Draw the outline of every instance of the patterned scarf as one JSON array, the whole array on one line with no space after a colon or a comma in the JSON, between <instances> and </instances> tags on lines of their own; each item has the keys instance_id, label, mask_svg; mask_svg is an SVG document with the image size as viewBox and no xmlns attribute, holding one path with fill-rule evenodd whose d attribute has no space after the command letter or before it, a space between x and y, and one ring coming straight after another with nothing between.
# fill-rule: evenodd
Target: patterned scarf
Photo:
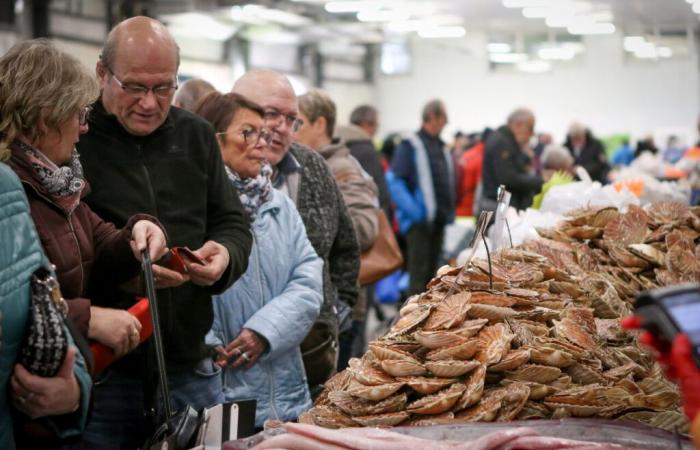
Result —
<instances>
[{"instance_id":1,"label":"patterned scarf","mask_svg":"<svg viewBox=\"0 0 700 450\"><path fill-rule=\"evenodd\" d=\"M63 166L58 166L51 161L39 150L19 140L14 140L13 146L19 149L36 174L37 179L56 203L70 213L78 206L82 192L86 185L81 164L77 150L73 150L70 162Z\"/></svg>"},{"instance_id":2,"label":"patterned scarf","mask_svg":"<svg viewBox=\"0 0 700 450\"><path fill-rule=\"evenodd\" d=\"M272 199L272 185L271 180L272 168L266 161L262 167L260 173L257 177L244 179L240 178L239 174L226 167L227 174L239 194L239 198L246 212L251 223L255 221L258 209L264 204L268 202Z\"/></svg>"}]
</instances>

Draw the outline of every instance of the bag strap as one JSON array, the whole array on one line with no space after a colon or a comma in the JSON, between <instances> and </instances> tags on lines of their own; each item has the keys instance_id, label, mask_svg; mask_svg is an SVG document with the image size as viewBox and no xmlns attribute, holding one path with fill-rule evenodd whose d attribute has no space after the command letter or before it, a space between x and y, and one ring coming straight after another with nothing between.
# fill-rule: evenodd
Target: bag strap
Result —
<instances>
[{"instance_id":1,"label":"bag strap","mask_svg":"<svg viewBox=\"0 0 700 450\"><path fill-rule=\"evenodd\" d=\"M154 278L152 270L152 265L148 249L142 252L142 267L146 288L146 292L150 305L151 315L153 327L153 333L155 349L159 375L160 386L166 417L166 424L172 416L172 406L171 406L164 354L161 331L159 313Z\"/></svg>"}]
</instances>

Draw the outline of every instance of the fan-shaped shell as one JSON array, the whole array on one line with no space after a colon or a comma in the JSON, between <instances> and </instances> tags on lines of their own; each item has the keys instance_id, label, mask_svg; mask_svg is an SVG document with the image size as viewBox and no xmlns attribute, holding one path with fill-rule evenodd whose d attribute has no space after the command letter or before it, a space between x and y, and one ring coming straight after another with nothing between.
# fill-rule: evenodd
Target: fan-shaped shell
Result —
<instances>
[{"instance_id":1,"label":"fan-shaped shell","mask_svg":"<svg viewBox=\"0 0 700 450\"><path fill-rule=\"evenodd\" d=\"M526 363L530 358L530 349L520 349L518 350L510 351L501 361L493 365L489 366L488 370L491 372L498 372L509 371L514 370Z\"/></svg>"},{"instance_id":2,"label":"fan-shaped shell","mask_svg":"<svg viewBox=\"0 0 700 450\"><path fill-rule=\"evenodd\" d=\"M386 335L389 336L398 335L403 333L407 333L411 331L423 322L430 315L433 308L432 305L415 305L415 309L403 316L392 326L391 331Z\"/></svg>"},{"instance_id":3,"label":"fan-shaped shell","mask_svg":"<svg viewBox=\"0 0 700 450\"><path fill-rule=\"evenodd\" d=\"M634 254L620 245L611 245L608 253L611 258L620 265L627 268L641 268L643 269L649 267L650 263L645 259L639 257Z\"/></svg>"},{"instance_id":4,"label":"fan-shaped shell","mask_svg":"<svg viewBox=\"0 0 700 450\"><path fill-rule=\"evenodd\" d=\"M465 291L449 296L439 303L435 309L430 315L423 326L423 330L430 330L447 329L455 327L463 322L470 307L468 302L471 296L471 293Z\"/></svg>"},{"instance_id":5,"label":"fan-shaped shell","mask_svg":"<svg viewBox=\"0 0 700 450\"><path fill-rule=\"evenodd\" d=\"M429 361L425 363L425 368L436 376L445 378L458 377L480 366L479 361L473 360L469 361L447 360L441 360L439 361Z\"/></svg>"},{"instance_id":6,"label":"fan-shaped shell","mask_svg":"<svg viewBox=\"0 0 700 450\"><path fill-rule=\"evenodd\" d=\"M631 253L638 257L639 257L656 266L664 266L666 259L666 255L665 253L650 245L646 244L632 244L626 247Z\"/></svg>"},{"instance_id":7,"label":"fan-shaped shell","mask_svg":"<svg viewBox=\"0 0 700 450\"><path fill-rule=\"evenodd\" d=\"M417 376L424 375L426 372L425 368L416 360L381 360L381 366L384 371L396 377L407 376Z\"/></svg>"},{"instance_id":8,"label":"fan-shaped shell","mask_svg":"<svg viewBox=\"0 0 700 450\"><path fill-rule=\"evenodd\" d=\"M414 361L415 359L413 355L409 353L377 342L373 342L368 345L369 350L373 353L377 360L381 361L386 360L401 360Z\"/></svg>"},{"instance_id":9,"label":"fan-shaped shell","mask_svg":"<svg viewBox=\"0 0 700 450\"><path fill-rule=\"evenodd\" d=\"M562 404L554 402L546 401L543 403L548 407L553 410L562 409L568 412L575 417L590 417L600 413L604 411L607 408L603 406L579 405Z\"/></svg>"},{"instance_id":10,"label":"fan-shaped shell","mask_svg":"<svg viewBox=\"0 0 700 450\"><path fill-rule=\"evenodd\" d=\"M517 313L512 308L496 306L484 304L472 304L468 313L470 317L487 319L491 322L498 322L510 317L515 316Z\"/></svg>"},{"instance_id":11,"label":"fan-shaped shell","mask_svg":"<svg viewBox=\"0 0 700 450\"><path fill-rule=\"evenodd\" d=\"M620 214L616 207L606 207L598 210L595 214L590 224L592 226L600 228L604 228L609 222L618 218Z\"/></svg>"},{"instance_id":12,"label":"fan-shaped shell","mask_svg":"<svg viewBox=\"0 0 700 450\"><path fill-rule=\"evenodd\" d=\"M500 361L505 355L509 351L510 343L514 336L503 323L498 323L484 328L476 337L482 341L482 348L477 354L476 358L483 364L492 365Z\"/></svg>"},{"instance_id":13,"label":"fan-shaped shell","mask_svg":"<svg viewBox=\"0 0 700 450\"><path fill-rule=\"evenodd\" d=\"M522 409L530 396L530 389L525 383L515 382L504 387L503 399L503 403L497 418L498 421L509 421L514 419Z\"/></svg>"},{"instance_id":14,"label":"fan-shaped shell","mask_svg":"<svg viewBox=\"0 0 700 450\"><path fill-rule=\"evenodd\" d=\"M450 412L434 415L417 415L401 424L401 426L419 427L426 426L431 426L450 423L454 418L454 413Z\"/></svg>"},{"instance_id":15,"label":"fan-shaped shell","mask_svg":"<svg viewBox=\"0 0 700 450\"><path fill-rule=\"evenodd\" d=\"M375 401L382 400L396 393L405 384L402 382L396 382L392 383L384 384L373 386L366 386L358 383L352 386L348 387L347 392L362 399Z\"/></svg>"},{"instance_id":16,"label":"fan-shaped shell","mask_svg":"<svg viewBox=\"0 0 700 450\"><path fill-rule=\"evenodd\" d=\"M535 347L531 349L530 357L530 361L538 364L557 367L561 368L570 366L576 362L575 357L570 353L563 350L547 346L543 346L539 347Z\"/></svg>"},{"instance_id":17,"label":"fan-shaped shell","mask_svg":"<svg viewBox=\"0 0 700 450\"><path fill-rule=\"evenodd\" d=\"M601 372L582 364L577 363L567 368L566 372L571 378L572 382L584 385L605 383L606 381Z\"/></svg>"},{"instance_id":18,"label":"fan-shaped shell","mask_svg":"<svg viewBox=\"0 0 700 450\"><path fill-rule=\"evenodd\" d=\"M556 380L561 374L561 370L556 367L533 364L525 364L514 371L506 372L507 378L515 380L536 382L545 384Z\"/></svg>"},{"instance_id":19,"label":"fan-shaped shell","mask_svg":"<svg viewBox=\"0 0 700 450\"><path fill-rule=\"evenodd\" d=\"M299 416L299 423L309 423L309 419L313 425L314 424L322 427L336 429L334 428L354 427L358 425L347 415L337 408L332 406L317 406L305 413L304 412L305 417Z\"/></svg>"},{"instance_id":20,"label":"fan-shaped shell","mask_svg":"<svg viewBox=\"0 0 700 450\"><path fill-rule=\"evenodd\" d=\"M503 403L503 397L499 395L492 395L493 390L484 394L478 404L462 411L455 415L455 419L458 421L467 422L473 422L477 421L484 422L490 422L495 420Z\"/></svg>"},{"instance_id":21,"label":"fan-shaped shell","mask_svg":"<svg viewBox=\"0 0 700 450\"><path fill-rule=\"evenodd\" d=\"M423 397L415 401L407 406L407 411L417 414L439 414L450 410L461 396L465 389L465 385L457 383L446 389L435 394Z\"/></svg>"},{"instance_id":22,"label":"fan-shaped shell","mask_svg":"<svg viewBox=\"0 0 700 450\"><path fill-rule=\"evenodd\" d=\"M352 380L351 374L347 371L343 371L338 373L337 373L327 380L324 384L324 391L315 399L314 405L317 406L330 405L331 403L327 396L329 392L337 390L345 390ZM355 357L355 361L359 361Z\"/></svg>"},{"instance_id":23,"label":"fan-shaped shell","mask_svg":"<svg viewBox=\"0 0 700 450\"><path fill-rule=\"evenodd\" d=\"M463 343L468 341L468 338L461 335L456 331L449 331L445 330L435 331L425 331L422 330L414 332L415 339L423 346L429 349L436 349L457 344Z\"/></svg>"},{"instance_id":24,"label":"fan-shaped shell","mask_svg":"<svg viewBox=\"0 0 700 450\"><path fill-rule=\"evenodd\" d=\"M428 360L453 360L451 359L465 360L472 357L478 349L480 342L477 338L472 338L472 339L446 347L433 350L426 354L425 358Z\"/></svg>"},{"instance_id":25,"label":"fan-shaped shell","mask_svg":"<svg viewBox=\"0 0 700 450\"><path fill-rule=\"evenodd\" d=\"M567 235L576 239L583 240L600 238L603 234L603 229L601 228L584 225L565 229L565 232Z\"/></svg>"},{"instance_id":26,"label":"fan-shaped shell","mask_svg":"<svg viewBox=\"0 0 700 450\"><path fill-rule=\"evenodd\" d=\"M463 337L469 338L475 335L488 323L488 319L474 319L472 320L466 320L458 327L450 331L454 332Z\"/></svg>"},{"instance_id":27,"label":"fan-shaped shell","mask_svg":"<svg viewBox=\"0 0 700 450\"><path fill-rule=\"evenodd\" d=\"M638 243L643 243L648 232L647 222L648 218L645 212L640 208L631 204L627 213L619 216L606 224L603 237L607 241L616 243L620 245L626 245Z\"/></svg>"},{"instance_id":28,"label":"fan-shaped shell","mask_svg":"<svg viewBox=\"0 0 700 450\"><path fill-rule=\"evenodd\" d=\"M410 413L403 411L399 411L397 412L365 416L356 416L351 419L361 425L367 427L389 427L396 426L410 417Z\"/></svg>"},{"instance_id":29,"label":"fan-shaped shell","mask_svg":"<svg viewBox=\"0 0 700 450\"><path fill-rule=\"evenodd\" d=\"M516 383L522 384L526 386L530 389L529 396L529 400L537 401L541 400L558 392L559 389L551 385L543 384L535 382L517 381L512 380L508 379L504 379L500 382L502 386L507 386L511 384Z\"/></svg>"},{"instance_id":30,"label":"fan-shaped shell","mask_svg":"<svg viewBox=\"0 0 700 450\"><path fill-rule=\"evenodd\" d=\"M483 394L485 382L486 368L485 366L480 366L466 377L465 383L466 389L455 405L454 410L457 411L467 408L479 402Z\"/></svg>"},{"instance_id":31,"label":"fan-shaped shell","mask_svg":"<svg viewBox=\"0 0 700 450\"><path fill-rule=\"evenodd\" d=\"M395 381L394 378L382 371L372 366L368 361L354 358L349 361L349 368L345 371L353 376L354 379L363 384L369 386L381 385L387 383L391 383ZM325 388L328 390L335 390L328 387L327 382Z\"/></svg>"},{"instance_id":32,"label":"fan-shaped shell","mask_svg":"<svg viewBox=\"0 0 700 450\"><path fill-rule=\"evenodd\" d=\"M457 378L446 378L424 377L402 377L398 379L412 389L421 394L427 395L432 394L457 382Z\"/></svg>"},{"instance_id":33,"label":"fan-shaped shell","mask_svg":"<svg viewBox=\"0 0 700 450\"><path fill-rule=\"evenodd\" d=\"M503 307L510 307L516 304L518 302L515 298L502 295L495 295L490 293L484 292L476 292L471 295L470 303L475 304L479 304L496 306Z\"/></svg>"},{"instance_id":34,"label":"fan-shaped shell","mask_svg":"<svg viewBox=\"0 0 700 450\"><path fill-rule=\"evenodd\" d=\"M685 221L690 210L688 206L682 203L673 201L663 201L659 202L653 202L646 207L646 212L651 222L655 225L661 225Z\"/></svg>"},{"instance_id":35,"label":"fan-shaped shell","mask_svg":"<svg viewBox=\"0 0 700 450\"><path fill-rule=\"evenodd\" d=\"M597 345L595 341L589 333L580 325L574 321L568 318L565 318L560 321L554 321L554 329L557 336L566 339L574 344L586 349L594 349Z\"/></svg>"}]
</instances>

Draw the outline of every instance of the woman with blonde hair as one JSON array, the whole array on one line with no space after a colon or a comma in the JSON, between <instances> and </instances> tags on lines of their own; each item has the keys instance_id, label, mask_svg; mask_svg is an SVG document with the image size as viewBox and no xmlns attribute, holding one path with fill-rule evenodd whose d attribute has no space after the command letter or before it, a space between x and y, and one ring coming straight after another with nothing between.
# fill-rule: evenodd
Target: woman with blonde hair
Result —
<instances>
[{"instance_id":1,"label":"woman with blonde hair","mask_svg":"<svg viewBox=\"0 0 700 450\"><path fill-rule=\"evenodd\" d=\"M87 116L98 93L96 81L76 59L55 47L48 39L36 39L18 43L0 58L0 155L20 179L29 202L30 211L46 256L55 267L56 275L68 307L68 318L83 336L102 343L109 347L119 356L132 350L139 344L141 323L126 311L96 305L108 306L108 293L118 284L128 281L139 273L140 250L148 248L152 258L157 261L167 251L165 234L153 217L142 215L134 216L123 230L101 220L81 199L90 190L83 176L79 156L74 147L81 134L87 131ZM32 390L31 375L20 367L12 375L11 392L14 408L30 417L37 417L40 396Z\"/></svg>"}]
</instances>

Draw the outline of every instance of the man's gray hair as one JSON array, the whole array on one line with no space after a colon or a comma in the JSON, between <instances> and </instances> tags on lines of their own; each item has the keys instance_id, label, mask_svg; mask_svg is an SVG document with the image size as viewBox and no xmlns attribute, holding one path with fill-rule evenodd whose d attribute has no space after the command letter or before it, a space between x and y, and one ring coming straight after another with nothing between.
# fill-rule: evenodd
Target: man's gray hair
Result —
<instances>
[{"instance_id":1,"label":"man's gray hair","mask_svg":"<svg viewBox=\"0 0 700 450\"><path fill-rule=\"evenodd\" d=\"M550 144L544 148L541 158L541 166L543 169L556 170L566 170L573 166L575 160L567 148L554 144Z\"/></svg>"},{"instance_id":2,"label":"man's gray hair","mask_svg":"<svg viewBox=\"0 0 700 450\"><path fill-rule=\"evenodd\" d=\"M434 99L425 104L423 108L422 115L422 121L426 122L432 117L444 117L446 114L444 105L442 101L438 99Z\"/></svg>"},{"instance_id":3,"label":"man's gray hair","mask_svg":"<svg viewBox=\"0 0 700 450\"><path fill-rule=\"evenodd\" d=\"M353 110L350 116L350 123L359 126L365 124L377 124L377 117L378 113L376 108L365 104L357 107Z\"/></svg>"},{"instance_id":4,"label":"man's gray hair","mask_svg":"<svg viewBox=\"0 0 700 450\"><path fill-rule=\"evenodd\" d=\"M191 79L184 82L179 88L175 96L175 103L177 104L183 109L193 112L199 101L205 97L208 94L217 90L210 83L202 79Z\"/></svg>"},{"instance_id":5,"label":"man's gray hair","mask_svg":"<svg viewBox=\"0 0 700 450\"><path fill-rule=\"evenodd\" d=\"M534 113L530 109L526 108L517 108L509 114L507 120L507 124L509 125L531 121L535 119Z\"/></svg>"}]
</instances>

